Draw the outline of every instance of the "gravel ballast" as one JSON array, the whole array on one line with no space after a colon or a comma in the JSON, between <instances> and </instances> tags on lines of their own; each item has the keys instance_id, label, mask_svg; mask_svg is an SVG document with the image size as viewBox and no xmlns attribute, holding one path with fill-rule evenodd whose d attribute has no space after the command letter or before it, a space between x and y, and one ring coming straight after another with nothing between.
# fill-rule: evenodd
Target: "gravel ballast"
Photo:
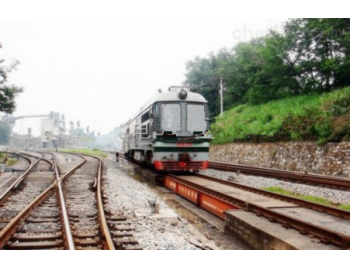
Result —
<instances>
[{"instance_id":1,"label":"gravel ballast","mask_svg":"<svg viewBox=\"0 0 350 270\"><path fill-rule=\"evenodd\" d=\"M159 205L161 213L163 210L172 211L160 197L154 192L150 188L147 184L139 182L118 169L117 163L106 162L110 165L106 166L103 185L104 191L108 198L108 206L112 211L126 216L132 223L135 230L134 236L144 249L149 250L195 250L201 247L209 247L213 249L217 248L214 242L209 240L187 221L178 218L176 223L153 218L147 214L144 216L136 217L135 212L140 212L151 213L150 202L155 201Z\"/></svg>"}]
</instances>

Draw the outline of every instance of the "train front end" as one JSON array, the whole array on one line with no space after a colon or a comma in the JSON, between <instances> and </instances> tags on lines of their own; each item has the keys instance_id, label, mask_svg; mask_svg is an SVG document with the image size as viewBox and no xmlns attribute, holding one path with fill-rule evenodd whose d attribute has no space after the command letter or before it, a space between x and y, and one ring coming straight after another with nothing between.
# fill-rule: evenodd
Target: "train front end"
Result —
<instances>
[{"instance_id":1,"label":"train front end","mask_svg":"<svg viewBox=\"0 0 350 270\"><path fill-rule=\"evenodd\" d=\"M156 169L160 171L196 171L208 169L208 159L210 143L212 139L209 131L210 123L207 102L204 97L200 95L182 87L171 87L168 95L170 99L161 101L154 104L152 113L154 121L152 134L153 154L152 161Z\"/></svg>"}]
</instances>

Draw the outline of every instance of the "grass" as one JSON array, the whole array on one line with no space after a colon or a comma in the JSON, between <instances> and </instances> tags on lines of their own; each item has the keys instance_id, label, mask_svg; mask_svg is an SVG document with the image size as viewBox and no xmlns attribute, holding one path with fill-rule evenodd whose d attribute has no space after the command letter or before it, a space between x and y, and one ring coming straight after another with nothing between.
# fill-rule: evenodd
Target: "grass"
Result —
<instances>
[{"instance_id":1,"label":"grass","mask_svg":"<svg viewBox=\"0 0 350 270\"><path fill-rule=\"evenodd\" d=\"M349 211L350 211L350 205L342 205L338 207L342 209L344 210Z\"/></svg>"},{"instance_id":2,"label":"grass","mask_svg":"<svg viewBox=\"0 0 350 270\"><path fill-rule=\"evenodd\" d=\"M311 140L317 141L322 144L332 141L350 140L350 87L345 88L321 95L309 95L293 97L269 102L261 105L240 105L228 111L225 111L222 117L216 117L216 123L211 126L211 131L215 139L213 144L221 144L230 143L236 141L247 141L251 142L270 141Z\"/></svg>"},{"instance_id":3,"label":"grass","mask_svg":"<svg viewBox=\"0 0 350 270\"><path fill-rule=\"evenodd\" d=\"M285 190L279 187L271 186L273 187L269 187L262 189L264 190L279 194L293 197L316 203L325 205L339 208L345 210L350 211L350 205L341 205L333 203L321 197L317 197L309 195L302 195Z\"/></svg>"},{"instance_id":4,"label":"grass","mask_svg":"<svg viewBox=\"0 0 350 270\"><path fill-rule=\"evenodd\" d=\"M18 161L19 160L15 159L8 158L7 162L6 163L7 166L11 166L17 163Z\"/></svg>"},{"instance_id":5,"label":"grass","mask_svg":"<svg viewBox=\"0 0 350 270\"><path fill-rule=\"evenodd\" d=\"M77 153L89 155L97 156L105 158L108 156L107 154L103 152L98 149L94 148L95 149L65 149L60 151L64 152Z\"/></svg>"},{"instance_id":6,"label":"grass","mask_svg":"<svg viewBox=\"0 0 350 270\"><path fill-rule=\"evenodd\" d=\"M11 166L17 163L18 161L18 159L14 158L9 158L9 155L5 153L0 153L0 163L5 163L5 159L6 161L6 166Z\"/></svg>"}]
</instances>

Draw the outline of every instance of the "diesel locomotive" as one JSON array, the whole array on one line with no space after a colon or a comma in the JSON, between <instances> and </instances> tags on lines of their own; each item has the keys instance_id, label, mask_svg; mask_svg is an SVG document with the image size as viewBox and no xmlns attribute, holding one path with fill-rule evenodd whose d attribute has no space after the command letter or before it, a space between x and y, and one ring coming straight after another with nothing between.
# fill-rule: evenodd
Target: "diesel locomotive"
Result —
<instances>
[{"instance_id":1,"label":"diesel locomotive","mask_svg":"<svg viewBox=\"0 0 350 270\"><path fill-rule=\"evenodd\" d=\"M209 112L206 98L186 87L180 86L171 86L168 92L160 92L142 107L137 114L126 123L121 126L122 130L120 134L121 142L118 152L124 155L128 159L133 159L143 163L152 164L158 171L194 171L203 170L208 168L208 157L210 142L212 138L209 131L210 123Z\"/></svg>"}]
</instances>

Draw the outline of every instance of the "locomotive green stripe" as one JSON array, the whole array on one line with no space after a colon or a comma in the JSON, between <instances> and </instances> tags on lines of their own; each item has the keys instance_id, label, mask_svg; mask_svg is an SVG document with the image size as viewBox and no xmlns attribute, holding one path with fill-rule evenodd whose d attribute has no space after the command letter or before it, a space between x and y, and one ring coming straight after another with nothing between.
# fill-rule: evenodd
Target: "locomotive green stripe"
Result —
<instances>
[{"instance_id":1,"label":"locomotive green stripe","mask_svg":"<svg viewBox=\"0 0 350 270\"><path fill-rule=\"evenodd\" d=\"M200 147L202 148L196 147L154 147L154 152L209 152L209 148L207 147Z\"/></svg>"},{"instance_id":2,"label":"locomotive green stripe","mask_svg":"<svg viewBox=\"0 0 350 270\"><path fill-rule=\"evenodd\" d=\"M191 142L196 144L206 142L211 142L212 138L208 138L202 137L195 139L187 140L183 140L183 138L181 137L164 137L159 135L156 137L158 138L153 141L158 142L165 142L163 143L172 142Z\"/></svg>"}]
</instances>

